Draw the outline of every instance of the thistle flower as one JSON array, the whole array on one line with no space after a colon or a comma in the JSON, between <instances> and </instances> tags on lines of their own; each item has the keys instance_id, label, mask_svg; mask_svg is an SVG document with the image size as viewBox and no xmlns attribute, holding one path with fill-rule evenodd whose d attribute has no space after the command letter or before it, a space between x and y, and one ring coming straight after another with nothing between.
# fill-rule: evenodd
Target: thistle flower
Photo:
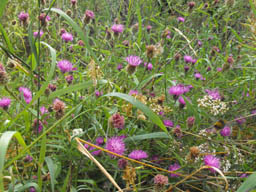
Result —
<instances>
[{"instance_id":1,"label":"thistle flower","mask_svg":"<svg viewBox=\"0 0 256 192\"><path fill-rule=\"evenodd\" d=\"M170 165L168 170L171 171L175 171L179 169L180 169L180 165L177 163L173 163L175 164ZM175 177L179 177L180 176L174 173L170 173L170 177L173 177L171 178Z\"/></svg>"},{"instance_id":2,"label":"thistle flower","mask_svg":"<svg viewBox=\"0 0 256 192\"><path fill-rule=\"evenodd\" d=\"M184 61L187 63L192 63L193 59L191 56L187 55L184 56Z\"/></svg>"},{"instance_id":3,"label":"thistle flower","mask_svg":"<svg viewBox=\"0 0 256 192\"><path fill-rule=\"evenodd\" d=\"M127 156L132 159L138 160L146 158L148 158L148 154L144 151L140 150L134 150Z\"/></svg>"},{"instance_id":4,"label":"thistle flower","mask_svg":"<svg viewBox=\"0 0 256 192\"><path fill-rule=\"evenodd\" d=\"M23 10L21 13L20 11L20 14L18 16L19 19L23 24L24 25L28 24L29 14L24 12Z\"/></svg>"},{"instance_id":5,"label":"thistle flower","mask_svg":"<svg viewBox=\"0 0 256 192\"><path fill-rule=\"evenodd\" d=\"M176 19L180 22L184 23L185 19L183 17L179 17Z\"/></svg>"},{"instance_id":6,"label":"thistle flower","mask_svg":"<svg viewBox=\"0 0 256 192\"><path fill-rule=\"evenodd\" d=\"M160 174L157 174L154 178L154 184L159 185L163 186L161 185L167 185L168 183L168 177Z\"/></svg>"},{"instance_id":7,"label":"thistle flower","mask_svg":"<svg viewBox=\"0 0 256 192\"><path fill-rule=\"evenodd\" d=\"M175 100L179 97L177 96L179 96L184 93L184 90L182 86L176 85L178 86L173 86L169 89L169 93L171 96L172 94Z\"/></svg>"},{"instance_id":8,"label":"thistle flower","mask_svg":"<svg viewBox=\"0 0 256 192\"><path fill-rule=\"evenodd\" d=\"M125 150L125 144L122 138L118 137L114 136L116 137L112 137L107 140L106 145L106 149L112 152L119 154L119 155L123 155L123 154ZM114 155L110 154L108 154L112 157L116 157Z\"/></svg>"},{"instance_id":9,"label":"thistle flower","mask_svg":"<svg viewBox=\"0 0 256 192\"><path fill-rule=\"evenodd\" d=\"M29 89L25 87L20 87L19 90L23 95L24 99L27 104L29 104L32 99L32 94L30 90L31 89Z\"/></svg>"},{"instance_id":10,"label":"thistle flower","mask_svg":"<svg viewBox=\"0 0 256 192\"><path fill-rule=\"evenodd\" d=\"M229 126L225 126L220 132L220 133L223 137L227 137L231 135L231 130Z\"/></svg>"},{"instance_id":11,"label":"thistle flower","mask_svg":"<svg viewBox=\"0 0 256 192\"><path fill-rule=\"evenodd\" d=\"M73 7L75 7L77 3L77 0L72 0L70 1Z\"/></svg>"},{"instance_id":12,"label":"thistle flower","mask_svg":"<svg viewBox=\"0 0 256 192\"><path fill-rule=\"evenodd\" d=\"M188 3L189 8L191 9L195 6L195 2L193 1L192 1Z\"/></svg>"},{"instance_id":13,"label":"thistle flower","mask_svg":"<svg viewBox=\"0 0 256 192\"><path fill-rule=\"evenodd\" d=\"M108 122L110 127L118 128L119 129L123 129L124 127L125 121L124 116L122 116L118 113L113 114L109 119Z\"/></svg>"},{"instance_id":14,"label":"thistle flower","mask_svg":"<svg viewBox=\"0 0 256 192\"><path fill-rule=\"evenodd\" d=\"M74 78L73 79L73 75L69 75L65 77L66 80L68 84L71 84Z\"/></svg>"},{"instance_id":15,"label":"thistle flower","mask_svg":"<svg viewBox=\"0 0 256 192\"><path fill-rule=\"evenodd\" d=\"M142 61L139 56L136 56L132 55L127 57L126 58L127 63L128 61L127 71L129 74L133 74L136 70L136 67L142 63Z\"/></svg>"},{"instance_id":16,"label":"thistle flower","mask_svg":"<svg viewBox=\"0 0 256 192\"><path fill-rule=\"evenodd\" d=\"M111 28L111 29L114 33L115 35L119 35L118 34L123 32L124 30L124 25L120 24L114 24Z\"/></svg>"},{"instance_id":17,"label":"thistle flower","mask_svg":"<svg viewBox=\"0 0 256 192\"><path fill-rule=\"evenodd\" d=\"M69 72L74 70L72 63L67 60L63 60L59 61L57 65L58 67L61 71L63 73Z\"/></svg>"},{"instance_id":18,"label":"thistle flower","mask_svg":"<svg viewBox=\"0 0 256 192\"><path fill-rule=\"evenodd\" d=\"M95 16L94 12L90 10L86 10L85 12L85 16L88 18L93 19L95 18Z\"/></svg>"},{"instance_id":19,"label":"thistle flower","mask_svg":"<svg viewBox=\"0 0 256 192\"><path fill-rule=\"evenodd\" d=\"M163 122L166 127L173 127L174 125L174 123L170 120L164 120Z\"/></svg>"},{"instance_id":20,"label":"thistle flower","mask_svg":"<svg viewBox=\"0 0 256 192\"><path fill-rule=\"evenodd\" d=\"M67 42L72 41L73 41L73 37L71 33L66 32L64 33L63 33L61 37L63 41L64 40L67 44Z\"/></svg>"},{"instance_id":21,"label":"thistle flower","mask_svg":"<svg viewBox=\"0 0 256 192\"><path fill-rule=\"evenodd\" d=\"M204 157L204 161L205 165L215 167L219 169L220 167L220 162L219 158L216 157L212 155L207 155ZM212 173L216 172L214 169L210 168L210 170Z\"/></svg>"},{"instance_id":22,"label":"thistle flower","mask_svg":"<svg viewBox=\"0 0 256 192\"><path fill-rule=\"evenodd\" d=\"M8 110L9 107L11 103L11 99L5 97L1 99L0 102L0 107L4 109L4 110Z\"/></svg>"},{"instance_id":23,"label":"thistle flower","mask_svg":"<svg viewBox=\"0 0 256 192\"><path fill-rule=\"evenodd\" d=\"M35 38L38 37L38 31L37 31L33 33L33 35ZM44 33L41 29L39 34L41 38Z\"/></svg>"}]
</instances>

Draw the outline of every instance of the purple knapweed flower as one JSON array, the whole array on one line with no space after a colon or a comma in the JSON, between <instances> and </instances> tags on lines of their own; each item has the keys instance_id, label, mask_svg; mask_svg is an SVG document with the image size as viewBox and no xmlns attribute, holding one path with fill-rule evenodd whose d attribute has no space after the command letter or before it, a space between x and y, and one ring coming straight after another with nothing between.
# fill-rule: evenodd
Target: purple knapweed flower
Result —
<instances>
[{"instance_id":1,"label":"purple knapweed flower","mask_svg":"<svg viewBox=\"0 0 256 192\"><path fill-rule=\"evenodd\" d=\"M18 16L19 20L25 22L26 22L29 17L29 14L24 12L23 10L21 13L20 11L20 14Z\"/></svg>"},{"instance_id":2,"label":"purple knapweed flower","mask_svg":"<svg viewBox=\"0 0 256 192\"><path fill-rule=\"evenodd\" d=\"M95 150L96 148L91 146L89 149L92 155L97 156L99 156L101 154L101 150ZM98 146L97 143L96 145Z\"/></svg>"},{"instance_id":3,"label":"purple knapweed flower","mask_svg":"<svg viewBox=\"0 0 256 192\"><path fill-rule=\"evenodd\" d=\"M29 192L36 192L36 189L34 187L30 187L29 190Z\"/></svg>"},{"instance_id":4,"label":"purple knapweed flower","mask_svg":"<svg viewBox=\"0 0 256 192\"><path fill-rule=\"evenodd\" d=\"M187 118L187 124L189 128L193 127L195 121L195 117L193 116L191 116Z\"/></svg>"},{"instance_id":5,"label":"purple knapweed flower","mask_svg":"<svg viewBox=\"0 0 256 192\"><path fill-rule=\"evenodd\" d=\"M175 99L179 98L177 97L184 93L184 88L182 86L176 85L177 86L172 86L169 90L169 94L172 95L173 95L174 99Z\"/></svg>"},{"instance_id":6,"label":"purple knapweed flower","mask_svg":"<svg viewBox=\"0 0 256 192\"><path fill-rule=\"evenodd\" d=\"M173 127L174 125L174 123L170 120L164 120L163 122L166 127Z\"/></svg>"},{"instance_id":7,"label":"purple knapweed flower","mask_svg":"<svg viewBox=\"0 0 256 192\"><path fill-rule=\"evenodd\" d=\"M124 30L124 25L120 24L114 24L111 28L112 31L116 34L122 33Z\"/></svg>"},{"instance_id":8,"label":"purple knapweed flower","mask_svg":"<svg viewBox=\"0 0 256 192\"><path fill-rule=\"evenodd\" d=\"M164 186L162 185L167 185L168 183L168 177L160 174L157 174L154 178L154 184L157 185Z\"/></svg>"},{"instance_id":9,"label":"purple knapweed flower","mask_svg":"<svg viewBox=\"0 0 256 192\"><path fill-rule=\"evenodd\" d=\"M67 75L69 76L65 76L65 79L68 84L71 84L74 78L73 79L73 75Z\"/></svg>"},{"instance_id":10,"label":"purple knapweed flower","mask_svg":"<svg viewBox=\"0 0 256 192\"><path fill-rule=\"evenodd\" d=\"M148 32L150 32L152 28L152 26L151 25L147 25L146 28Z\"/></svg>"},{"instance_id":11,"label":"purple knapweed flower","mask_svg":"<svg viewBox=\"0 0 256 192\"><path fill-rule=\"evenodd\" d=\"M118 162L118 167L121 169L123 169L127 166L128 162L126 159L119 159Z\"/></svg>"},{"instance_id":12,"label":"purple knapweed flower","mask_svg":"<svg viewBox=\"0 0 256 192\"><path fill-rule=\"evenodd\" d=\"M43 115L47 113L48 113L48 109L46 107L42 106L40 109L41 116L42 115Z\"/></svg>"},{"instance_id":13,"label":"purple knapweed flower","mask_svg":"<svg viewBox=\"0 0 256 192\"><path fill-rule=\"evenodd\" d=\"M100 145L104 144L104 138L102 137L98 137L96 138L96 142L99 146Z\"/></svg>"},{"instance_id":14,"label":"purple knapweed flower","mask_svg":"<svg viewBox=\"0 0 256 192\"><path fill-rule=\"evenodd\" d=\"M193 59L191 56L187 55L184 56L184 61L187 63L192 63Z\"/></svg>"},{"instance_id":15,"label":"purple knapweed flower","mask_svg":"<svg viewBox=\"0 0 256 192\"><path fill-rule=\"evenodd\" d=\"M220 133L223 137L227 137L231 135L231 130L229 126L225 126L220 132Z\"/></svg>"},{"instance_id":16,"label":"purple knapweed flower","mask_svg":"<svg viewBox=\"0 0 256 192\"><path fill-rule=\"evenodd\" d=\"M173 163L175 164L170 165L168 170L171 171L175 171L179 169L180 169L180 165L177 163ZM178 177L180 176L174 173L170 173L170 177Z\"/></svg>"},{"instance_id":17,"label":"purple knapweed flower","mask_svg":"<svg viewBox=\"0 0 256 192\"><path fill-rule=\"evenodd\" d=\"M35 38L38 37L38 31L37 31L33 33L33 35ZM41 29L39 34L41 38L44 33Z\"/></svg>"},{"instance_id":18,"label":"purple knapweed flower","mask_svg":"<svg viewBox=\"0 0 256 192\"><path fill-rule=\"evenodd\" d=\"M140 150L134 150L127 156L132 159L138 160L146 158L148 158L148 154L144 151Z\"/></svg>"},{"instance_id":19,"label":"purple knapweed flower","mask_svg":"<svg viewBox=\"0 0 256 192\"><path fill-rule=\"evenodd\" d=\"M57 65L59 69L60 69L62 73L69 72L74 70L72 63L67 60L63 60L59 61Z\"/></svg>"},{"instance_id":20,"label":"purple knapweed flower","mask_svg":"<svg viewBox=\"0 0 256 192\"><path fill-rule=\"evenodd\" d=\"M128 63L129 65L135 67L141 64L142 62L142 61L139 56L136 56L132 55L125 58L127 59L125 59Z\"/></svg>"},{"instance_id":21,"label":"purple knapweed flower","mask_svg":"<svg viewBox=\"0 0 256 192\"><path fill-rule=\"evenodd\" d=\"M11 99L5 97L1 99L0 102L0 107L4 109L5 110L7 110L9 107L11 103Z\"/></svg>"},{"instance_id":22,"label":"purple knapweed flower","mask_svg":"<svg viewBox=\"0 0 256 192\"><path fill-rule=\"evenodd\" d=\"M205 165L215 167L219 169L220 169L220 162L219 158L216 157L212 155L207 155L204 157L204 161ZM210 168L210 170L212 173L216 172L214 169Z\"/></svg>"},{"instance_id":23,"label":"purple knapweed flower","mask_svg":"<svg viewBox=\"0 0 256 192\"><path fill-rule=\"evenodd\" d=\"M199 39L197 43L200 48L202 45L202 43Z\"/></svg>"},{"instance_id":24,"label":"purple knapweed flower","mask_svg":"<svg viewBox=\"0 0 256 192\"><path fill-rule=\"evenodd\" d=\"M66 32L61 35L62 41L63 39L66 43L70 41L73 41L73 37L71 33Z\"/></svg>"},{"instance_id":25,"label":"purple knapweed flower","mask_svg":"<svg viewBox=\"0 0 256 192\"><path fill-rule=\"evenodd\" d=\"M122 139L119 137L114 136L114 137L109 138L106 143L106 149L112 152L116 153L120 155L124 155L123 154L125 150L125 144L123 140L124 139ZM109 154L111 157L115 157L115 155Z\"/></svg>"},{"instance_id":26,"label":"purple knapweed flower","mask_svg":"<svg viewBox=\"0 0 256 192\"><path fill-rule=\"evenodd\" d=\"M186 103L183 97L181 95L178 100L178 101L180 104L180 106L181 104L183 108L186 104Z\"/></svg>"},{"instance_id":27,"label":"purple knapweed flower","mask_svg":"<svg viewBox=\"0 0 256 192\"><path fill-rule=\"evenodd\" d=\"M222 70L221 66L220 68L219 66L217 69L218 72L221 72Z\"/></svg>"},{"instance_id":28,"label":"purple knapweed flower","mask_svg":"<svg viewBox=\"0 0 256 192\"><path fill-rule=\"evenodd\" d=\"M215 100L217 99L221 99L222 98L218 90L216 89L211 90L207 89L204 91Z\"/></svg>"},{"instance_id":29,"label":"purple knapweed flower","mask_svg":"<svg viewBox=\"0 0 256 192\"><path fill-rule=\"evenodd\" d=\"M108 121L110 126L115 128L122 129L123 129L125 124L125 120L124 116L123 116L118 113L116 113L112 115L109 119L109 121Z\"/></svg>"},{"instance_id":30,"label":"purple knapweed flower","mask_svg":"<svg viewBox=\"0 0 256 192\"><path fill-rule=\"evenodd\" d=\"M148 63L147 66L147 70L151 71L153 68L153 67L152 63Z\"/></svg>"},{"instance_id":31,"label":"purple knapweed flower","mask_svg":"<svg viewBox=\"0 0 256 192\"><path fill-rule=\"evenodd\" d=\"M86 17L90 19L94 19L95 17L95 16L94 12L90 10L86 10L85 15Z\"/></svg>"},{"instance_id":32,"label":"purple knapweed flower","mask_svg":"<svg viewBox=\"0 0 256 192\"><path fill-rule=\"evenodd\" d=\"M27 155L24 160L25 162L29 162L33 161L33 158L29 155Z\"/></svg>"},{"instance_id":33,"label":"purple knapweed flower","mask_svg":"<svg viewBox=\"0 0 256 192\"><path fill-rule=\"evenodd\" d=\"M129 95L132 95L130 96L134 95L138 95L140 93L136 90L131 90L129 91Z\"/></svg>"},{"instance_id":34,"label":"purple knapweed flower","mask_svg":"<svg viewBox=\"0 0 256 192\"><path fill-rule=\"evenodd\" d=\"M201 74L197 72L197 73L194 74L194 76L196 79L197 80L202 78L202 75Z\"/></svg>"},{"instance_id":35,"label":"purple knapweed flower","mask_svg":"<svg viewBox=\"0 0 256 192\"><path fill-rule=\"evenodd\" d=\"M97 98L103 95L103 91L95 90L95 95Z\"/></svg>"},{"instance_id":36,"label":"purple knapweed flower","mask_svg":"<svg viewBox=\"0 0 256 192\"><path fill-rule=\"evenodd\" d=\"M32 99L32 94L30 90L31 89L29 89L25 87L20 87L19 90L23 95L24 99L27 104L29 104Z\"/></svg>"},{"instance_id":37,"label":"purple knapweed flower","mask_svg":"<svg viewBox=\"0 0 256 192\"><path fill-rule=\"evenodd\" d=\"M121 70L123 67L122 63L121 65L120 63L117 67L117 70L120 71L121 71Z\"/></svg>"},{"instance_id":38,"label":"purple knapweed flower","mask_svg":"<svg viewBox=\"0 0 256 192\"><path fill-rule=\"evenodd\" d=\"M242 117L240 117L236 119L236 122L240 125L244 124L246 121L246 119Z\"/></svg>"},{"instance_id":39,"label":"purple knapweed flower","mask_svg":"<svg viewBox=\"0 0 256 192\"><path fill-rule=\"evenodd\" d=\"M194 65L197 61L197 59L192 59L191 63Z\"/></svg>"},{"instance_id":40,"label":"purple knapweed flower","mask_svg":"<svg viewBox=\"0 0 256 192\"><path fill-rule=\"evenodd\" d=\"M179 17L176 19L180 22L184 23L185 19L183 17Z\"/></svg>"}]
</instances>

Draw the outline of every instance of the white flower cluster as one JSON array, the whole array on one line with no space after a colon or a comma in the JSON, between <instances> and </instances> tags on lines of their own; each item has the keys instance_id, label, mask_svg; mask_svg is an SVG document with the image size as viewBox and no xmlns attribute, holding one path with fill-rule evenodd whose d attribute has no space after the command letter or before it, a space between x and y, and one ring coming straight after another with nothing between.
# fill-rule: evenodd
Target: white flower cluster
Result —
<instances>
[{"instance_id":1,"label":"white flower cluster","mask_svg":"<svg viewBox=\"0 0 256 192\"><path fill-rule=\"evenodd\" d=\"M72 131L72 135L71 138L78 136L84 133L83 132L83 131L80 127L79 129L75 129Z\"/></svg>"},{"instance_id":2,"label":"white flower cluster","mask_svg":"<svg viewBox=\"0 0 256 192\"><path fill-rule=\"evenodd\" d=\"M200 107L202 107L210 110L210 114L211 113L215 116L219 114L223 115L223 114L227 112L229 108L227 106L225 102L223 102L219 99L213 99L213 97L209 95L205 95L202 99L199 99L197 100L199 108Z\"/></svg>"}]
</instances>

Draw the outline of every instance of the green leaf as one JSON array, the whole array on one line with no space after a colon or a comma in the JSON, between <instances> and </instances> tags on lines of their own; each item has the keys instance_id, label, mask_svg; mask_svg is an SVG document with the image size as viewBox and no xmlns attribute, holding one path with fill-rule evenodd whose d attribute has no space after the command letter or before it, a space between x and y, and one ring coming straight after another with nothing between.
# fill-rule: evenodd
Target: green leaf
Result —
<instances>
[{"instance_id":1,"label":"green leaf","mask_svg":"<svg viewBox=\"0 0 256 192\"><path fill-rule=\"evenodd\" d=\"M158 74L154 74L149 77L146 79L145 79L139 84L138 89L142 88L145 84L146 86L146 82L147 83L152 79L163 75L164 74L156 73Z\"/></svg>"},{"instance_id":2,"label":"green leaf","mask_svg":"<svg viewBox=\"0 0 256 192\"><path fill-rule=\"evenodd\" d=\"M33 25L32 21L29 26L28 34L29 44L31 48L31 49L36 61L37 66L39 62L39 59L37 51L35 44L35 41L33 36L32 27L32 23Z\"/></svg>"},{"instance_id":3,"label":"green leaf","mask_svg":"<svg viewBox=\"0 0 256 192\"><path fill-rule=\"evenodd\" d=\"M29 187L33 187L37 190L35 191L40 191L38 186L37 183L31 182L30 183L26 183L26 184L16 189L15 191L20 192L26 191L24 190L31 188Z\"/></svg>"},{"instance_id":4,"label":"green leaf","mask_svg":"<svg viewBox=\"0 0 256 192\"><path fill-rule=\"evenodd\" d=\"M61 10L60 9L52 8L46 8L48 9L44 9L44 11L49 11L49 10L59 14L62 17L66 20L69 24L77 33L80 39L85 43L86 47L91 55L94 59L96 61L98 61L98 59L94 53L90 45L89 46L88 34L86 33L87 35L84 34L84 33L77 23L76 23L65 13Z\"/></svg>"},{"instance_id":5,"label":"green leaf","mask_svg":"<svg viewBox=\"0 0 256 192\"><path fill-rule=\"evenodd\" d=\"M166 139L170 138L170 136L164 132L157 132L153 133L145 134L133 136L125 139L125 142L135 141L148 139L163 138L168 138Z\"/></svg>"},{"instance_id":6,"label":"green leaf","mask_svg":"<svg viewBox=\"0 0 256 192\"><path fill-rule=\"evenodd\" d=\"M245 192L253 189L256 188L256 181L255 183L256 179L256 172L254 173L247 178L238 189L236 192Z\"/></svg>"},{"instance_id":7,"label":"green leaf","mask_svg":"<svg viewBox=\"0 0 256 192\"><path fill-rule=\"evenodd\" d=\"M6 44L7 44L8 49L12 54L14 51L14 50L8 36L6 32L0 22L0 32L2 35Z\"/></svg>"},{"instance_id":8,"label":"green leaf","mask_svg":"<svg viewBox=\"0 0 256 192\"><path fill-rule=\"evenodd\" d=\"M0 7L0 19L2 17L5 7L8 1L9 0L1 0Z\"/></svg>"},{"instance_id":9,"label":"green leaf","mask_svg":"<svg viewBox=\"0 0 256 192\"><path fill-rule=\"evenodd\" d=\"M46 157L45 160L49 170L50 174L51 186L52 192L54 192L54 188L55 176L56 168L51 158L50 157Z\"/></svg>"},{"instance_id":10,"label":"green leaf","mask_svg":"<svg viewBox=\"0 0 256 192\"><path fill-rule=\"evenodd\" d=\"M157 125L165 132L168 134L168 132L166 128L160 118L149 108L144 104L137 100L133 97L129 95L121 93L114 92L103 96L110 97L117 97L127 101L139 109L146 115L147 115L150 120Z\"/></svg>"},{"instance_id":11,"label":"green leaf","mask_svg":"<svg viewBox=\"0 0 256 192\"><path fill-rule=\"evenodd\" d=\"M45 161L46 148L46 144L47 138L45 134L41 142L41 146L39 159L39 163L42 167L44 161ZM42 182L43 184L41 173L41 169L38 169L38 175L37 173L38 177L38 184L41 192L42 188Z\"/></svg>"},{"instance_id":12,"label":"green leaf","mask_svg":"<svg viewBox=\"0 0 256 192\"><path fill-rule=\"evenodd\" d=\"M20 145L22 145L25 149L26 145L26 144L23 139L20 133L16 131L8 131L3 133L0 139L0 172L0 191L4 191L3 180L3 173L5 160L6 154L8 147L8 146L10 142L14 135L15 139L16 138Z\"/></svg>"},{"instance_id":13,"label":"green leaf","mask_svg":"<svg viewBox=\"0 0 256 192\"><path fill-rule=\"evenodd\" d=\"M68 185L69 179L71 172L71 168L73 167L70 166L66 177L64 181L64 183L61 189L61 191L68 191L67 187Z\"/></svg>"}]
</instances>

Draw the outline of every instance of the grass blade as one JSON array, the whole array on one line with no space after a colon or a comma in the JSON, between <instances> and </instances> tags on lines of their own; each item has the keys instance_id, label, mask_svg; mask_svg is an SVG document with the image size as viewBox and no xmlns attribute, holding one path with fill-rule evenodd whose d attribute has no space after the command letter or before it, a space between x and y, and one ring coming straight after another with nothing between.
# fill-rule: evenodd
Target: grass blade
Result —
<instances>
[{"instance_id":1,"label":"grass blade","mask_svg":"<svg viewBox=\"0 0 256 192\"><path fill-rule=\"evenodd\" d=\"M236 192L243 192L251 190L255 188L256 188L256 181L255 183L256 179L256 172L254 173L248 177L238 189Z\"/></svg>"},{"instance_id":2,"label":"grass blade","mask_svg":"<svg viewBox=\"0 0 256 192\"><path fill-rule=\"evenodd\" d=\"M45 160L49 170L50 174L51 186L52 192L54 192L54 188L55 176L56 169L54 164L51 158L50 157L46 157Z\"/></svg>"},{"instance_id":3,"label":"grass blade","mask_svg":"<svg viewBox=\"0 0 256 192\"><path fill-rule=\"evenodd\" d=\"M3 37L5 42L7 45L9 51L13 53L14 51L14 50L11 43L9 38L6 32L0 22L0 35L1 33Z\"/></svg>"},{"instance_id":4,"label":"grass blade","mask_svg":"<svg viewBox=\"0 0 256 192\"><path fill-rule=\"evenodd\" d=\"M5 7L7 4L8 0L1 0L0 7L0 19L2 17Z\"/></svg>"},{"instance_id":5,"label":"grass blade","mask_svg":"<svg viewBox=\"0 0 256 192\"><path fill-rule=\"evenodd\" d=\"M167 139L171 137L164 132L156 132L154 133L145 134L133 136L125 139L125 142L135 141L149 139L163 138L167 138Z\"/></svg>"}]
</instances>

